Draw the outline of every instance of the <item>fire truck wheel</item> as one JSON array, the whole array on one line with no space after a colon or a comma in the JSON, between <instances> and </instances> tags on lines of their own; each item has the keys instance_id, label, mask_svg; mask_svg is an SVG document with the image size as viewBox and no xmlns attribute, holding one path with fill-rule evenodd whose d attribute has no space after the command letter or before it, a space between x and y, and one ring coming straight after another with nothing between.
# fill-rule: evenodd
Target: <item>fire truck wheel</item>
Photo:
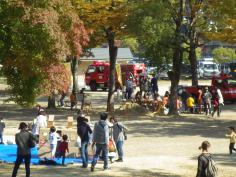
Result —
<instances>
[{"instance_id":1,"label":"fire truck wheel","mask_svg":"<svg viewBox=\"0 0 236 177\"><path fill-rule=\"evenodd\" d=\"M90 83L90 87L91 91L96 91L97 89L97 85L95 81L93 81Z\"/></svg>"}]
</instances>

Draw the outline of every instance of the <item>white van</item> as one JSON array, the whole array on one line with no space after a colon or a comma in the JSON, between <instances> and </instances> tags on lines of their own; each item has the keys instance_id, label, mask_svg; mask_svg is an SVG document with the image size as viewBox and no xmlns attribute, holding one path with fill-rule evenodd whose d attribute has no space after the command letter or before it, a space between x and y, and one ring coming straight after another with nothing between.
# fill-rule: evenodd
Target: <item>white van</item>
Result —
<instances>
[{"instance_id":1,"label":"white van","mask_svg":"<svg viewBox=\"0 0 236 177\"><path fill-rule=\"evenodd\" d=\"M220 70L218 64L214 62L213 63L213 58L204 58L204 59L199 61L198 64L198 77L201 78L210 78L214 76L218 76L220 74Z\"/></svg>"}]
</instances>

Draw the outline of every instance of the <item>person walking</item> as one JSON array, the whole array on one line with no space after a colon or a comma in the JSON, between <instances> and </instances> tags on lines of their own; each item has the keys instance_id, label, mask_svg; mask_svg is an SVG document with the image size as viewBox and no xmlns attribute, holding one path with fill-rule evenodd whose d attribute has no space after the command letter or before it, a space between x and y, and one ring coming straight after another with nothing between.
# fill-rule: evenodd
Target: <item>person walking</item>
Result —
<instances>
[{"instance_id":1,"label":"person walking","mask_svg":"<svg viewBox=\"0 0 236 177\"><path fill-rule=\"evenodd\" d=\"M109 129L107 121L106 121L108 116L107 113L101 113L100 117L100 121L97 122L94 127L93 135L93 139L92 148L95 144L96 146L96 151L93 157L92 163L91 166L91 171L94 171L95 166L98 160L98 158L102 151L104 163L103 169L104 167L104 170L110 169L108 167L108 156L109 138Z\"/></svg>"},{"instance_id":2,"label":"person walking","mask_svg":"<svg viewBox=\"0 0 236 177\"><path fill-rule=\"evenodd\" d=\"M207 166L209 162L209 159L212 158L210 152L209 154L210 143L207 141L203 141L200 147L198 148L203 151L202 152L198 157L198 162L197 173L196 177L207 177L206 172Z\"/></svg>"},{"instance_id":3,"label":"person walking","mask_svg":"<svg viewBox=\"0 0 236 177\"><path fill-rule=\"evenodd\" d=\"M198 106L198 113L201 114L202 112L202 94L203 96L202 90L200 87L198 90L197 102Z\"/></svg>"},{"instance_id":4,"label":"person walking","mask_svg":"<svg viewBox=\"0 0 236 177\"><path fill-rule=\"evenodd\" d=\"M118 121L115 117L111 117L110 120L111 123L113 123L113 138L116 144L116 146L118 153L118 160L117 158L116 162L123 162L124 153L123 150L124 141L126 138L125 134L127 130L127 128L120 122L118 122Z\"/></svg>"},{"instance_id":5,"label":"person walking","mask_svg":"<svg viewBox=\"0 0 236 177\"><path fill-rule=\"evenodd\" d=\"M30 144L32 144L32 142L37 142L38 140L39 139L27 130L27 125L25 122L21 122L19 126L19 128L20 132L15 135L15 139L17 147L17 156L13 170L12 175L12 177L16 177L17 176L17 172L20 166L24 159L26 173L26 177L30 177L30 167L31 153L31 149Z\"/></svg>"},{"instance_id":6,"label":"person walking","mask_svg":"<svg viewBox=\"0 0 236 177\"><path fill-rule=\"evenodd\" d=\"M222 110L222 108L224 104L224 100L220 89L218 88L217 87L216 91L218 99L219 105L217 111L217 115L219 118Z\"/></svg>"},{"instance_id":7,"label":"person walking","mask_svg":"<svg viewBox=\"0 0 236 177\"><path fill-rule=\"evenodd\" d=\"M226 134L225 136L230 139L229 150L230 155L234 152L232 151L236 151L236 148L233 146L235 146L236 138L235 128L233 126L229 126L231 127L228 127L229 134Z\"/></svg>"},{"instance_id":8,"label":"person walking","mask_svg":"<svg viewBox=\"0 0 236 177\"><path fill-rule=\"evenodd\" d=\"M39 114L36 119L32 133L38 137L39 139L40 129L42 128L46 128L47 126L47 119L45 111L42 109L40 111L39 109Z\"/></svg>"},{"instance_id":9,"label":"person walking","mask_svg":"<svg viewBox=\"0 0 236 177\"><path fill-rule=\"evenodd\" d=\"M4 144L3 139L3 134L5 126L5 122L4 124L3 119L4 118L0 117L0 144Z\"/></svg>"},{"instance_id":10,"label":"person walking","mask_svg":"<svg viewBox=\"0 0 236 177\"><path fill-rule=\"evenodd\" d=\"M84 115L80 115L79 119L78 117L77 128L77 133L81 140L81 146L80 150L83 166L82 164L82 168L87 168L88 166L88 158L89 160L88 152L89 140L89 136L92 132L91 128L90 127L86 121L88 120L86 120Z\"/></svg>"}]
</instances>

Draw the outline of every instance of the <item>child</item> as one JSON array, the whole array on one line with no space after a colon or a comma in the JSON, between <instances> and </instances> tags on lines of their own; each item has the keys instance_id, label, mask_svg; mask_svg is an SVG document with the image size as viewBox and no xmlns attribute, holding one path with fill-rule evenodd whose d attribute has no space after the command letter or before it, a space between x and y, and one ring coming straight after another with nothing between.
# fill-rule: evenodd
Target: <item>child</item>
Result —
<instances>
[{"instance_id":1,"label":"child","mask_svg":"<svg viewBox=\"0 0 236 177\"><path fill-rule=\"evenodd\" d=\"M0 144L4 144L3 141L3 133L5 126L5 122L4 124L3 119L4 118L0 117Z\"/></svg>"},{"instance_id":2,"label":"child","mask_svg":"<svg viewBox=\"0 0 236 177\"><path fill-rule=\"evenodd\" d=\"M62 165L64 165L65 159L66 150L69 154L68 144L67 139L68 141L68 136L67 135L63 135L62 138L62 142L60 144L59 149L60 155L62 158Z\"/></svg>"},{"instance_id":3,"label":"child","mask_svg":"<svg viewBox=\"0 0 236 177\"><path fill-rule=\"evenodd\" d=\"M213 106L212 118L213 117L214 117L215 112L218 111L219 107L219 100L217 96L215 95L213 98L212 102Z\"/></svg>"},{"instance_id":4,"label":"child","mask_svg":"<svg viewBox=\"0 0 236 177\"><path fill-rule=\"evenodd\" d=\"M62 140L62 131L60 130L58 130L56 131L57 135L57 146L56 150L55 157L60 157L59 147Z\"/></svg>"},{"instance_id":5,"label":"child","mask_svg":"<svg viewBox=\"0 0 236 177\"><path fill-rule=\"evenodd\" d=\"M55 156L57 145L57 136L56 129L53 125L50 129L49 138L50 146L51 154L51 158L55 158Z\"/></svg>"},{"instance_id":6,"label":"child","mask_svg":"<svg viewBox=\"0 0 236 177\"><path fill-rule=\"evenodd\" d=\"M230 156L233 152L233 150L236 151L236 149L234 147L236 139L236 136L235 129L233 126L229 126L231 127L228 127L229 134L224 135L230 139L229 150Z\"/></svg>"},{"instance_id":7,"label":"child","mask_svg":"<svg viewBox=\"0 0 236 177\"><path fill-rule=\"evenodd\" d=\"M190 95L187 100L187 106L191 113L194 113L194 104L195 102L193 97L191 96L193 95Z\"/></svg>"}]
</instances>

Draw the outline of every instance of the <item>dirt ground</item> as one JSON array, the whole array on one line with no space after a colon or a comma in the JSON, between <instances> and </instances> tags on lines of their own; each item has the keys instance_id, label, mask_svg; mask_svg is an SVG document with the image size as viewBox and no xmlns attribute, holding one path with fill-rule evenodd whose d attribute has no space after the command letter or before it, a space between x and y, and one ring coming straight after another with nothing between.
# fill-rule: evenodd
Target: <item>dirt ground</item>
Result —
<instances>
[{"instance_id":1,"label":"dirt ground","mask_svg":"<svg viewBox=\"0 0 236 177\"><path fill-rule=\"evenodd\" d=\"M95 172L91 173L89 169L83 169L76 165L68 165L67 167L55 166L31 166L32 177L70 177L79 176L84 177L91 176L104 177L102 176L129 177L137 176L144 177L193 177L196 175L197 161L197 157L200 153L198 148L202 141L206 140L210 141L212 146L210 150L219 168L219 177L235 177L236 171L236 153L231 156L228 153L228 148L229 140L225 138L226 128L231 125L236 126L236 104L232 105L225 105L221 118L209 118L203 115L196 115L184 114L178 117L156 116L142 108L135 106L127 110L116 110L116 116L129 128L128 139L124 144L125 154L125 158L123 163L116 163L110 164L111 170L107 171L103 171L101 162L96 167ZM31 121L36 115L35 109L24 109L19 107L12 103L5 103L1 101L8 96L4 92L0 92L0 115L4 117L6 122L7 128L4 134L14 134L17 126L20 121ZM91 115L92 122L98 120L98 113L105 109L107 92L90 92L92 98L93 112ZM77 113L64 108L56 110L46 110L48 114L52 113L55 114L56 126L64 126L67 115L74 115ZM0 173L0 177L9 177L13 168L13 164L1 164ZM169 87L169 81L160 81L159 84L162 91ZM18 173L20 177L25 176L23 165ZM46 103L44 98L39 98L38 102L45 105ZM189 81L184 81L183 84L189 84ZM209 83L209 81L201 81L205 83Z\"/></svg>"}]
</instances>

